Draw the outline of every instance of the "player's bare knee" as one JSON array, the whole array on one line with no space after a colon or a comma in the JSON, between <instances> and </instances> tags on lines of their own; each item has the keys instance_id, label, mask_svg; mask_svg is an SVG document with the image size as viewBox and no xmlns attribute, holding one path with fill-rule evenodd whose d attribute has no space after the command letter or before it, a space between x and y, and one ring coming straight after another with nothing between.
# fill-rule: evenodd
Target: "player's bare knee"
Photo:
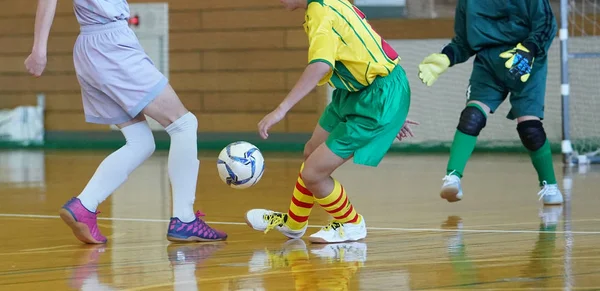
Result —
<instances>
[{"instance_id":1,"label":"player's bare knee","mask_svg":"<svg viewBox=\"0 0 600 291\"><path fill-rule=\"evenodd\" d=\"M536 151L542 147L545 144L547 137L541 121L533 119L534 120L528 120L518 123L517 128L518 133L523 145L530 151Z\"/></svg>"},{"instance_id":2,"label":"player's bare knee","mask_svg":"<svg viewBox=\"0 0 600 291\"><path fill-rule=\"evenodd\" d=\"M312 185L318 185L323 179L327 177L327 176L322 173L315 167L309 163L304 165L304 167L301 174L302 175L302 179L308 188L310 189Z\"/></svg>"},{"instance_id":3,"label":"player's bare knee","mask_svg":"<svg viewBox=\"0 0 600 291\"><path fill-rule=\"evenodd\" d=\"M478 106L472 105L468 105L462 110L457 129L463 133L472 136L478 136L483 128L486 126L487 117L485 112Z\"/></svg>"}]
</instances>

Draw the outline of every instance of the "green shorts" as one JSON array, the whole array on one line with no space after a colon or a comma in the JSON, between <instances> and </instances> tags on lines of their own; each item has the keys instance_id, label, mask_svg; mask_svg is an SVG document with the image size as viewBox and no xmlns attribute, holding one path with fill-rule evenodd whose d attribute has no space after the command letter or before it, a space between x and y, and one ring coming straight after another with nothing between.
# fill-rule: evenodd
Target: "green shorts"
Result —
<instances>
[{"instance_id":1,"label":"green shorts","mask_svg":"<svg viewBox=\"0 0 600 291\"><path fill-rule=\"evenodd\" d=\"M467 93L467 101L478 101L483 103L489 107L492 114L507 97L510 93L510 98L511 108L506 118L513 120L519 117L531 115L543 119L544 115L544 107L546 87L547 71L547 59L535 59L530 77L525 84L519 80L511 80L508 76L508 70L504 66L506 59L499 58L499 54L511 48L512 47L496 47L479 52L474 62L473 68Z\"/></svg>"},{"instance_id":2,"label":"green shorts","mask_svg":"<svg viewBox=\"0 0 600 291\"><path fill-rule=\"evenodd\" d=\"M337 89L333 92L332 101L326 108L319 121L319 125L330 134L325 144L337 155L344 159L354 156L354 163L374 167L378 165L389 149L407 117L410 105L410 88L403 67L397 66L387 77L377 77L371 85L357 92L353 92Z\"/></svg>"}]
</instances>

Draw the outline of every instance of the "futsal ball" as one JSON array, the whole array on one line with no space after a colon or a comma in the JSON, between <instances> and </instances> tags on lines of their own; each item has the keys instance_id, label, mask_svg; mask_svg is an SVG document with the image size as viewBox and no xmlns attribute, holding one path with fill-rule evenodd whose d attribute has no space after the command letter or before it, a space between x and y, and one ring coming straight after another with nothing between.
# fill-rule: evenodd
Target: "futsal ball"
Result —
<instances>
[{"instance_id":1,"label":"futsal ball","mask_svg":"<svg viewBox=\"0 0 600 291\"><path fill-rule=\"evenodd\" d=\"M259 149L252 144L244 141L237 141L226 146L219 154L217 164L218 173L222 181L234 189L244 189L253 186L261 179L264 171L264 159Z\"/></svg>"}]
</instances>

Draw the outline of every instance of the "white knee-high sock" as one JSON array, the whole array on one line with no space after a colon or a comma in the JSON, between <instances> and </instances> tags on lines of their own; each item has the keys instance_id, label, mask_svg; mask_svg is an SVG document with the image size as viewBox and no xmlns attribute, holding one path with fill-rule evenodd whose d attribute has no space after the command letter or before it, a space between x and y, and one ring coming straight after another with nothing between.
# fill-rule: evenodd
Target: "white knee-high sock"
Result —
<instances>
[{"instance_id":1,"label":"white knee-high sock","mask_svg":"<svg viewBox=\"0 0 600 291\"><path fill-rule=\"evenodd\" d=\"M155 141L151 130L147 122L143 121L122 128L121 131L125 137L126 141L125 145L105 158L96 171L86 186L78 197L83 205L90 211L95 212L98 205L102 202L128 179L129 174L144 162L147 158L151 156L155 149Z\"/></svg>"},{"instance_id":2,"label":"white knee-high sock","mask_svg":"<svg viewBox=\"0 0 600 291\"><path fill-rule=\"evenodd\" d=\"M198 123L197 118L190 111L165 128L171 139L168 160L168 172L171 183L173 196L173 217L177 217L184 222L190 222L195 220L194 210L193 208L195 199L197 179L199 168L199 162L197 154L197 133Z\"/></svg>"}]
</instances>

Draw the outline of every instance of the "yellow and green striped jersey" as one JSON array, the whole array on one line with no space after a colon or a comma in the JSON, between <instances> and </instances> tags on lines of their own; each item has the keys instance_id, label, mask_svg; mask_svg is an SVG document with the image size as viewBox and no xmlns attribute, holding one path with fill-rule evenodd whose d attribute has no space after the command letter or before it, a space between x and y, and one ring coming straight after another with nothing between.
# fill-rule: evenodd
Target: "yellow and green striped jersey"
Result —
<instances>
[{"instance_id":1,"label":"yellow and green striped jersey","mask_svg":"<svg viewBox=\"0 0 600 291\"><path fill-rule=\"evenodd\" d=\"M394 49L377 33L373 29L367 21L365 16L361 11L346 0L308 0L308 5L305 16L304 28L308 36L309 44L308 63L324 62L332 66L332 71L320 81L319 86L327 83L336 88L351 91L358 91L365 87L370 85L377 76L387 76L395 67L400 59Z\"/></svg>"}]
</instances>

